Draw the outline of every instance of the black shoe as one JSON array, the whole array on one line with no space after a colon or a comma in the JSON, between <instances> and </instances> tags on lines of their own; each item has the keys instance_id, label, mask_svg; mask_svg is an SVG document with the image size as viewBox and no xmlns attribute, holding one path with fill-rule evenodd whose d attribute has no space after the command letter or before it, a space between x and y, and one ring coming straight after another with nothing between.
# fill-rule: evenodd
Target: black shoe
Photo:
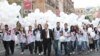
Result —
<instances>
[{"instance_id":1,"label":"black shoe","mask_svg":"<svg viewBox=\"0 0 100 56\"><path fill-rule=\"evenodd\" d=\"M46 55L46 53L43 54Z\"/></svg>"},{"instance_id":2,"label":"black shoe","mask_svg":"<svg viewBox=\"0 0 100 56\"><path fill-rule=\"evenodd\" d=\"M72 56L70 54L66 54L65 56Z\"/></svg>"},{"instance_id":3,"label":"black shoe","mask_svg":"<svg viewBox=\"0 0 100 56\"><path fill-rule=\"evenodd\" d=\"M48 53L44 52L43 55L46 56L48 56L46 54Z\"/></svg>"},{"instance_id":4,"label":"black shoe","mask_svg":"<svg viewBox=\"0 0 100 56\"><path fill-rule=\"evenodd\" d=\"M64 54L67 55L67 53Z\"/></svg>"},{"instance_id":5,"label":"black shoe","mask_svg":"<svg viewBox=\"0 0 100 56\"><path fill-rule=\"evenodd\" d=\"M48 56L52 56L50 55L48 54Z\"/></svg>"},{"instance_id":6,"label":"black shoe","mask_svg":"<svg viewBox=\"0 0 100 56\"><path fill-rule=\"evenodd\" d=\"M5 54L5 56L9 56L11 55Z\"/></svg>"},{"instance_id":7,"label":"black shoe","mask_svg":"<svg viewBox=\"0 0 100 56\"><path fill-rule=\"evenodd\" d=\"M11 53L11 55L14 55L14 53Z\"/></svg>"}]
</instances>

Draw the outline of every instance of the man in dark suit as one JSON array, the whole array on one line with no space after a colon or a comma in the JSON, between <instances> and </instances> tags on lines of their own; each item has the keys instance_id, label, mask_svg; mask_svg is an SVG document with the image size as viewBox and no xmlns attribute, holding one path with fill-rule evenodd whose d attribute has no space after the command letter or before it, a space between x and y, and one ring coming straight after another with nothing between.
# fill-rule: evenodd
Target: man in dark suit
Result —
<instances>
[{"instance_id":1,"label":"man in dark suit","mask_svg":"<svg viewBox=\"0 0 100 56\"><path fill-rule=\"evenodd\" d=\"M44 53L44 55L46 55L46 51L48 51L48 56L50 56L51 52L51 46L53 38L53 31L50 29L48 29L48 24L45 24L44 29L43 28L41 35L43 36L41 36L43 40Z\"/></svg>"}]
</instances>

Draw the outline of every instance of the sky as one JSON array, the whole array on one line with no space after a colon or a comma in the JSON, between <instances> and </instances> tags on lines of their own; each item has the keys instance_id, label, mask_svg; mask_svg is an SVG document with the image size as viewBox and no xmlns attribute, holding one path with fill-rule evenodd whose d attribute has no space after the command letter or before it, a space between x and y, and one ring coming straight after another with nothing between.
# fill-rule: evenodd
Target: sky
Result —
<instances>
[{"instance_id":1,"label":"sky","mask_svg":"<svg viewBox=\"0 0 100 56\"><path fill-rule=\"evenodd\" d=\"M95 7L100 6L100 0L72 0L74 3L74 7L77 8L82 8Z\"/></svg>"}]
</instances>

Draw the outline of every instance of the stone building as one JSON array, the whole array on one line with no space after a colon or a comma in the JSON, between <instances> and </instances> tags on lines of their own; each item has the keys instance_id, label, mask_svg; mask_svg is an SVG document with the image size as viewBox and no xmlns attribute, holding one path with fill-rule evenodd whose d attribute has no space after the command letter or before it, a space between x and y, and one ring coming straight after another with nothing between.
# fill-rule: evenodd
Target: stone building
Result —
<instances>
[{"instance_id":1,"label":"stone building","mask_svg":"<svg viewBox=\"0 0 100 56\"><path fill-rule=\"evenodd\" d=\"M73 13L74 11L74 2L71 0L63 0L63 8L64 10L63 11L67 13Z\"/></svg>"},{"instance_id":2,"label":"stone building","mask_svg":"<svg viewBox=\"0 0 100 56\"><path fill-rule=\"evenodd\" d=\"M52 10L54 13L58 7L60 11L64 11L66 13L70 13L74 12L74 2L73 4L72 0L31 0L32 2L32 11L33 11L37 8L38 8L43 12L44 12L48 10ZM17 4L22 5L23 5L23 0L8 0L10 4L11 3L16 2Z\"/></svg>"},{"instance_id":3,"label":"stone building","mask_svg":"<svg viewBox=\"0 0 100 56\"><path fill-rule=\"evenodd\" d=\"M85 8L76 8L75 11L76 14L81 15L85 14L86 10Z\"/></svg>"}]
</instances>

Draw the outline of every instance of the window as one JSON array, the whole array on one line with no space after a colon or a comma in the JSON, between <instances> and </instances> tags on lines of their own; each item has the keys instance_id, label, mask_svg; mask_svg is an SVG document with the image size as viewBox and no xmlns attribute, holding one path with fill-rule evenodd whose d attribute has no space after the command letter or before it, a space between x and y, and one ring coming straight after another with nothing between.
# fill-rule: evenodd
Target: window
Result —
<instances>
[{"instance_id":1,"label":"window","mask_svg":"<svg viewBox=\"0 0 100 56\"><path fill-rule=\"evenodd\" d=\"M81 13L83 13L83 10L81 10Z\"/></svg>"}]
</instances>

